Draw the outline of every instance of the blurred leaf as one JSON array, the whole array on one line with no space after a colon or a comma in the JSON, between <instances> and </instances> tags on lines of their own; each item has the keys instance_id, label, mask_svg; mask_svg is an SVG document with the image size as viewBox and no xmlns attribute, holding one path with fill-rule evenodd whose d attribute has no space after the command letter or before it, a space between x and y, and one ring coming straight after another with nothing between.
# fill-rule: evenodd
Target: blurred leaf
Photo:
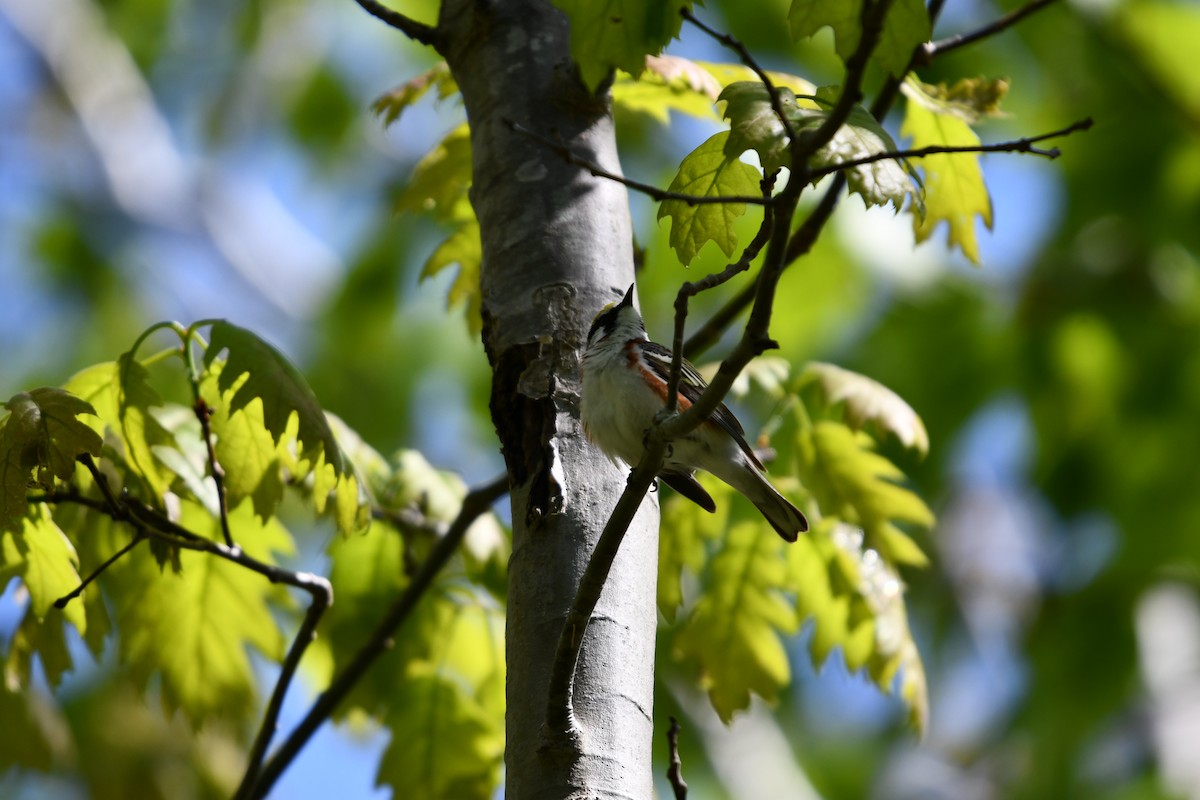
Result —
<instances>
[{"instance_id":1,"label":"blurred leaf","mask_svg":"<svg viewBox=\"0 0 1200 800\"><path fill-rule=\"evenodd\" d=\"M24 615L19 626L7 643L8 648L4 662L4 683L11 690L29 690L32 684L34 656L40 663L47 682L51 687L56 687L61 683L63 675L74 668L74 663L67 646L65 635L66 628L54 614L41 621L30 607Z\"/></svg>"},{"instance_id":2,"label":"blurred leaf","mask_svg":"<svg viewBox=\"0 0 1200 800\"><path fill-rule=\"evenodd\" d=\"M705 590L674 642L679 655L698 663L702 682L718 715L728 724L736 711L749 707L751 691L772 702L790 681L790 669L780 636L795 633L799 623L795 613L779 592L788 590L784 543L778 537L764 534L764 526L751 522L740 522L731 526L722 547L711 560Z\"/></svg>"},{"instance_id":3,"label":"blurred leaf","mask_svg":"<svg viewBox=\"0 0 1200 800\"><path fill-rule=\"evenodd\" d=\"M1172 96L1188 107L1193 115L1200 114L1200 76L1194 68L1196 42L1200 40L1200 11L1194 4L1164 0L1141 0L1116 6L1113 30L1131 42L1153 73Z\"/></svg>"},{"instance_id":4,"label":"blurred leaf","mask_svg":"<svg viewBox=\"0 0 1200 800\"><path fill-rule=\"evenodd\" d=\"M788 23L794 40L811 36L823 27L828 26L834 30L837 54L845 61L852 55L858 46L862 33L863 0L793 0L788 13ZM931 33L930 21L923 2L919 0L896 0L887 14L879 42L872 57L893 76L902 77L916 47L929 40Z\"/></svg>"},{"instance_id":5,"label":"blurred leaf","mask_svg":"<svg viewBox=\"0 0 1200 800\"><path fill-rule=\"evenodd\" d=\"M725 152L730 133L722 132L714 135L683 159L677 175L669 187L670 191L706 197L759 195L759 171L735 158L729 158ZM657 219L671 218L670 243L682 264L688 265L707 242L714 241L730 258L737 246L737 237L733 227L734 221L745 213L745 203L718 203L691 205L679 200L667 200L661 204Z\"/></svg>"},{"instance_id":6,"label":"blurred leaf","mask_svg":"<svg viewBox=\"0 0 1200 800\"><path fill-rule=\"evenodd\" d=\"M814 381L820 388L827 406L835 406L844 403L846 421L854 430L859 430L869 423L876 425L881 432L894 434L904 446L914 449L923 456L929 452L928 435L921 419L905 401L885 386L869 378L834 365L820 362L810 362L798 378L801 386Z\"/></svg>"},{"instance_id":7,"label":"blurred leaf","mask_svg":"<svg viewBox=\"0 0 1200 800\"><path fill-rule=\"evenodd\" d=\"M443 627L429 659L411 660L396 688L386 721L393 738L381 761L377 783L388 783L397 791L416 800L485 800L493 796L499 783L504 750L504 658L502 616L495 610L458 602L439 604L443 612Z\"/></svg>"},{"instance_id":8,"label":"blurred leaf","mask_svg":"<svg viewBox=\"0 0 1200 800\"><path fill-rule=\"evenodd\" d=\"M969 124L973 124L983 118L1003 116L999 106L1008 93L1010 83L1006 78L990 79L978 77L960 79L951 85L940 83L936 85L922 84L920 89L927 94L934 106L939 112L956 116Z\"/></svg>"},{"instance_id":9,"label":"blurred leaf","mask_svg":"<svg viewBox=\"0 0 1200 800\"><path fill-rule=\"evenodd\" d=\"M250 646L272 661L281 659L285 643L268 601L287 596L262 576L213 554L181 551L182 573L162 572L149 550L136 548L107 571L101 579L114 604L122 663L142 687L157 675L164 706L170 713L179 708L195 729L214 716L241 721L256 712L255 693L256 682L247 651ZM230 523L239 544L250 557L274 564L273 553L291 554L293 547L290 535L276 520L261 524L246 503L230 512ZM182 500L179 523L189 530L216 542L221 536L218 521L195 502Z\"/></svg>"},{"instance_id":10,"label":"blurred leaf","mask_svg":"<svg viewBox=\"0 0 1200 800\"><path fill-rule=\"evenodd\" d=\"M70 754L70 734L58 710L37 691L15 692L0 683L0 718L5 721L0 727L0 773L6 773L13 768L49 772L56 761L63 762Z\"/></svg>"},{"instance_id":11,"label":"blurred leaf","mask_svg":"<svg viewBox=\"0 0 1200 800\"><path fill-rule=\"evenodd\" d=\"M906 523L923 528L931 527L934 521L933 514L919 496L895 482L904 478L904 474L887 459L871 450L873 442L865 433L855 432L844 424L823 420L800 429L798 459L801 480L817 501L823 514L862 527L866 533L870 546L879 550L890 562L924 566L928 560L917 546L895 523Z\"/></svg>"},{"instance_id":12,"label":"blurred leaf","mask_svg":"<svg viewBox=\"0 0 1200 800\"><path fill-rule=\"evenodd\" d=\"M371 105L371 110L383 118L385 126L395 123L406 109L418 101L432 88L437 87L439 99L458 93L458 88L445 61L439 61L435 66L426 72L400 85L377 98Z\"/></svg>"},{"instance_id":13,"label":"blurred leaf","mask_svg":"<svg viewBox=\"0 0 1200 800\"><path fill-rule=\"evenodd\" d=\"M692 1L672 2L668 0L555 0L555 5L568 15L572 54L579 67L584 83L593 91L606 79L614 68L619 68L636 77L643 72L646 55L657 55L669 41L678 35L682 22L680 7L692 8Z\"/></svg>"},{"instance_id":14,"label":"blurred leaf","mask_svg":"<svg viewBox=\"0 0 1200 800\"><path fill-rule=\"evenodd\" d=\"M325 156L330 155L343 138L360 112L359 100L351 93L344 78L326 62L320 62L311 72L289 109L288 120L293 135L315 154Z\"/></svg>"},{"instance_id":15,"label":"blurred leaf","mask_svg":"<svg viewBox=\"0 0 1200 800\"><path fill-rule=\"evenodd\" d=\"M657 604L660 612L669 623L674 623L678 610L684 601L682 580L685 567L694 575L699 575L707 560L709 546L720 539L729 522L729 499L732 489L722 482L705 473L698 473L697 478L716 503L716 513L709 513L692 502L680 496L674 496L664 501L659 541L659 575L657 591ZM660 490L665 485L660 482Z\"/></svg>"},{"instance_id":16,"label":"blurred leaf","mask_svg":"<svg viewBox=\"0 0 1200 800\"><path fill-rule=\"evenodd\" d=\"M440 222L460 224L474 219L474 212L467 195L472 179L472 155L469 126L465 123L454 128L428 153L417 163L396 205L397 210L429 213Z\"/></svg>"},{"instance_id":17,"label":"blurred leaf","mask_svg":"<svg viewBox=\"0 0 1200 800\"><path fill-rule=\"evenodd\" d=\"M21 527L0 531L0 590L12 574L20 578L30 595L30 611L39 622L46 621L48 614L53 624L58 624L59 613L52 611L55 601L79 587L80 577L77 571L79 560L73 546L56 524L44 503L31 508L21 520ZM67 604L61 614L83 634L87 627L83 602L78 599Z\"/></svg>"},{"instance_id":18,"label":"blurred leaf","mask_svg":"<svg viewBox=\"0 0 1200 800\"><path fill-rule=\"evenodd\" d=\"M27 487L34 482L48 490L53 488L53 479L68 480L75 474L75 458L84 453L99 457L103 441L78 415L94 415L95 411L91 405L61 389L44 387L16 394L4 406L11 412L0 428L0 530L8 529L25 514Z\"/></svg>"},{"instance_id":19,"label":"blurred leaf","mask_svg":"<svg viewBox=\"0 0 1200 800\"><path fill-rule=\"evenodd\" d=\"M973 263L979 264L978 246L975 232L975 216L979 217L990 231L992 224L992 207L977 155L966 153L929 155L919 161L924 173L926 215L924 219L914 218L914 231L918 242L928 239L943 220L949 224L949 246L957 245ZM917 149L929 146L977 146L981 142L956 109L935 98L917 81L910 78L901 87L908 99L901 134L912 137L912 148Z\"/></svg>"},{"instance_id":20,"label":"blurred leaf","mask_svg":"<svg viewBox=\"0 0 1200 800\"><path fill-rule=\"evenodd\" d=\"M424 264L421 275L422 280L437 274L447 268L458 265L458 272L450 288L447 299L448 308L464 306L468 328L474 337L482 330L482 300L480 286L480 273L482 258L479 224L472 218L457 227L446 240L437 247Z\"/></svg>"}]
</instances>

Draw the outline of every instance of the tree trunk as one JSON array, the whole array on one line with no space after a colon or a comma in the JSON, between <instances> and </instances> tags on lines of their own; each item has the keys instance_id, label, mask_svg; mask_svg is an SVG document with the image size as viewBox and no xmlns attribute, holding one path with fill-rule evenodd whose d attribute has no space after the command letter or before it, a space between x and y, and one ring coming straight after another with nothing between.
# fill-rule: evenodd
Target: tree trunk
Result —
<instances>
[{"instance_id":1,"label":"tree trunk","mask_svg":"<svg viewBox=\"0 0 1200 800\"><path fill-rule=\"evenodd\" d=\"M562 142L613 172L620 172L608 96L596 97L579 82L570 60L567 25L560 12L540 0L444 0L439 30L447 59L462 92L470 124L474 166L471 198L481 226L483 339L494 373L491 408L511 479L513 528L507 631L507 795L510 800L579 797L649 798L652 794L650 763L658 517L656 497L648 497L630 528L585 638L576 677L573 706L583 735L575 742L547 740L543 731L549 675L560 630L580 578L606 520L624 486L626 473L585 441L579 421L579 360L589 323L603 305L618 299L633 280L631 225L625 188L569 165L545 145L512 128L510 122Z\"/></svg>"}]
</instances>

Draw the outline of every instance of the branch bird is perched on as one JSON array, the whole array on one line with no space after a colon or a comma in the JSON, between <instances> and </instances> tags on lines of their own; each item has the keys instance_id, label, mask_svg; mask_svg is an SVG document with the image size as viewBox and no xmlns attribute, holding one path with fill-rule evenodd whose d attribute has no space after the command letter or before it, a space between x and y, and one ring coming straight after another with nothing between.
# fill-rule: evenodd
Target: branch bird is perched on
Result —
<instances>
[{"instance_id":1,"label":"branch bird is perched on","mask_svg":"<svg viewBox=\"0 0 1200 800\"><path fill-rule=\"evenodd\" d=\"M644 454L646 433L667 403L667 382L672 360L672 351L648 339L642 318L633 305L633 285L619 303L605 308L592 323L583 357L581 415L586 436L608 455L635 466ZM746 441L742 426L723 403L710 418L685 436L672 441L660 477L665 483L709 512L715 512L715 501L695 479L694 470L703 468L750 499L784 540L793 541L809 527L804 515L775 489L764 475L765 468ZM678 410L687 411L707 386L690 362L683 360L678 392Z\"/></svg>"}]
</instances>

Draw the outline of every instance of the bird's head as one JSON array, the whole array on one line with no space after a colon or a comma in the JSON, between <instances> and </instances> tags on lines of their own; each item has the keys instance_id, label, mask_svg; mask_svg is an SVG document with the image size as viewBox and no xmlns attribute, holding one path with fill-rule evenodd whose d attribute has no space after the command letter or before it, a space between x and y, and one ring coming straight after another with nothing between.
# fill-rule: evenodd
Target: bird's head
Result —
<instances>
[{"instance_id":1,"label":"bird's head","mask_svg":"<svg viewBox=\"0 0 1200 800\"><path fill-rule=\"evenodd\" d=\"M646 332L642 318L633 305L634 284L631 284L623 299L617 303L610 303L597 315L588 333L587 344L589 348L606 341L624 342L630 340L645 340Z\"/></svg>"}]
</instances>

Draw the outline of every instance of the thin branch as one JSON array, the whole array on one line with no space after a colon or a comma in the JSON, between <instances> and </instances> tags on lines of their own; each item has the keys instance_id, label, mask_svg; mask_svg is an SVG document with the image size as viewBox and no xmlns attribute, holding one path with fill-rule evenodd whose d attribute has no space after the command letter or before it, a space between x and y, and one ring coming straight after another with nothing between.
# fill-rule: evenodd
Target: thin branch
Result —
<instances>
[{"instance_id":1,"label":"thin branch","mask_svg":"<svg viewBox=\"0 0 1200 800\"><path fill-rule=\"evenodd\" d=\"M1016 24L1026 17L1044 8L1056 0L1031 0L1031 1L989 24L969 33L953 35L944 39L924 44L918 56L922 65L930 63L936 57L997 34Z\"/></svg>"},{"instance_id":2,"label":"thin branch","mask_svg":"<svg viewBox=\"0 0 1200 800\"><path fill-rule=\"evenodd\" d=\"M392 605L369 639L345 668L318 698L305 717L266 763L249 797L261 798L267 795L274 784L316 731L332 714L374 662L391 648L396 632L407 619L442 568L457 549L471 524L508 491L508 478L507 474L469 492L464 499L458 515L430 553L421 569L403 593Z\"/></svg>"},{"instance_id":3,"label":"thin branch","mask_svg":"<svg viewBox=\"0 0 1200 800\"><path fill-rule=\"evenodd\" d=\"M741 41L729 34L719 32L701 21L685 6L680 9L681 17L724 46L736 52L744 65L751 69L767 89L773 111L783 127L790 141L796 141L796 132L791 120L784 112L781 97L768 73L753 57L746 46Z\"/></svg>"},{"instance_id":4,"label":"thin branch","mask_svg":"<svg viewBox=\"0 0 1200 800\"><path fill-rule=\"evenodd\" d=\"M698 282L685 282L680 288L675 301L675 324L672 347L672 361L667 384L667 413L674 413L677 406L678 385L681 377L684 345L684 334L690 299L700 293L721 285L746 270L769 240L774 216L772 207L767 205L764 209L764 215L760 228L737 262L729 264L722 272L711 274ZM770 196L773 190L775 174L763 179L761 183L764 196Z\"/></svg>"},{"instance_id":5,"label":"thin branch","mask_svg":"<svg viewBox=\"0 0 1200 800\"><path fill-rule=\"evenodd\" d=\"M688 786L682 775L682 765L679 753L679 735L681 728L676 718L671 716L667 736L669 751L669 766L667 772L667 777L672 787L676 800L686 800Z\"/></svg>"},{"instance_id":6,"label":"thin branch","mask_svg":"<svg viewBox=\"0 0 1200 800\"><path fill-rule=\"evenodd\" d=\"M299 573L311 582L309 590L312 600L290 649L282 665L280 674L265 711L263 720L252 747L243 779L235 795L236 800L249 798L256 787L268 746L277 729L279 715L288 689L307 647L316 637L316 628L323 614L333 602L333 590L328 580L320 576L304 573Z\"/></svg>"},{"instance_id":7,"label":"thin branch","mask_svg":"<svg viewBox=\"0 0 1200 800\"><path fill-rule=\"evenodd\" d=\"M81 594L86 588L91 583L113 564L128 553L145 538L138 532L130 542L115 553L84 578L76 589L55 601L54 606L59 609L63 609L73 599ZM51 502L42 497L35 501Z\"/></svg>"},{"instance_id":8,"label":"thin branch","mask_svg":"<svg viewBox=\"0 0 1200 800\"><path fill-rule=\"evenodd\" d=\"M663 190L650 184L643 183L609 171L597 164L574 153L569 147L562 143L531 130L512 120L506 118L505 123L514 131L530 137L555 152L567 163L582 168L594 176L616 182L648 196L657 201L673 200L682 202L690 206L710 204L729 204L738 203L756 205L769 205L773 199L759 196L740 195L700 196Z\"/></svg>"},{"instance_id":9,"label":"thin branch","mask_svg":"<svg viewBox=\"0 0 1200 800\"><path fill-rule=\"evenodd\" d=\"M210 423L212 410L200 395L198 383L193 383L195 398L193 409L194 413L201 425L203 438L206 446L209 469L214 482L218 499L219 517L221 529L226 545L235 547L229 524L227 496L224 483L224 470L217 461L213 436Z\"/></svg>"},{"instance_id":10,"label":"thin branch","mask_svg":"<svg viewBox=\"0 0 1200 800\"><path fill-rule=\"evenodd\" d=\"M878 153L813 170L811 174L814 179L826 175L879 161L906 158L922 158L933 154L1009 152L1028 153L1050 159L1057 159L1062 153L1057 147L1048 149L1033 147L1036 143L1090 129L1095 122L1089 117L1077 121L1061 129L1041 135L993 144L966 146L948 146L936 145L913 149Z\"/></svg>"},{"instance_id":11,"label":"thin branch","mask_svg":"<svg viewBox=\"0 0 1200 800\"><path fill-rule=\"evenodd\" d=\"M355 0L359 6L370 14L403 33L415 41L439 49L440 39L436 28L417 21L381 4L375 0Z\"/></svg>"}]
</instances>

